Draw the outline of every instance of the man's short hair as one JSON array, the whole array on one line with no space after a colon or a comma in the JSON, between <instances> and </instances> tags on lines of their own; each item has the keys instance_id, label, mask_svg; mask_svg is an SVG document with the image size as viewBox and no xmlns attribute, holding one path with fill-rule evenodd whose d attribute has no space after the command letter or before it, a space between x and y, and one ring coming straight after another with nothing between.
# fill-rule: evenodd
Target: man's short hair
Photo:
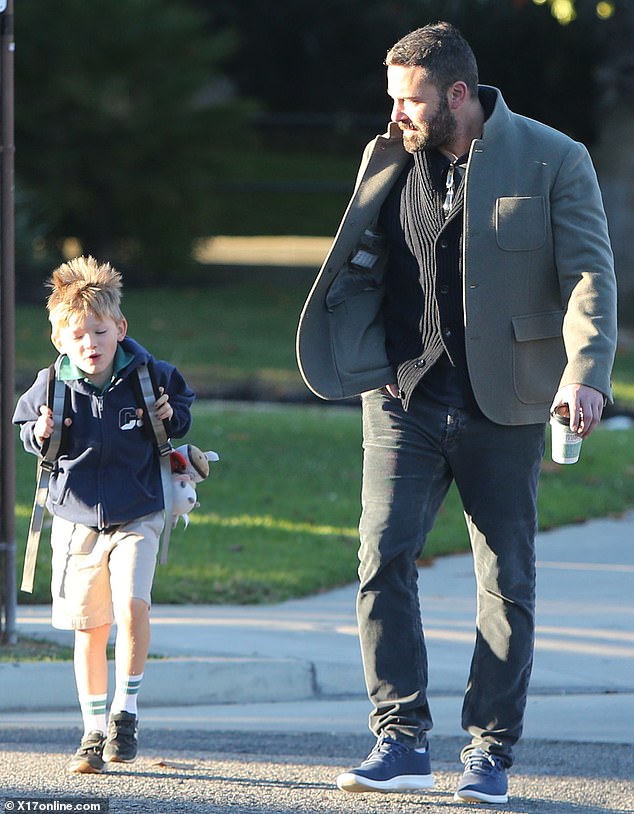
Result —
<instances>
[{"instance_id":1,"label":"man's short hair","mask_svg":"<svg viewBox=\"0 0 634 814\"><path fill-rule=\"evenodd\" d=\"M470 46L459 31L450 23L440 21L415 30L404 36L389 49L385 61L386 66L397 65L411 67L422 67L426 71L428 81L434 85L443 93L456 81L464 81L472 96L477 96L478 70L476 59Z\"/></svg>"}]
</instances>

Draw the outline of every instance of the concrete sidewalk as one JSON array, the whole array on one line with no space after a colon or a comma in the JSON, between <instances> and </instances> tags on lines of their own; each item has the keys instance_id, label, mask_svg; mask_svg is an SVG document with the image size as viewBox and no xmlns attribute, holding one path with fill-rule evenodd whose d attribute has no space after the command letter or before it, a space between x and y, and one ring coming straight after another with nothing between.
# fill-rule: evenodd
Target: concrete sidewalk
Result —
<instances>
[{"instance_id":1,"label":"concrete sidewalk","mask_svg":"<svg viewBox=\"0 0 634 814\"><path fill-rule=\"evenodd\" d=\"M141 699L142 727L299 732L367 732L368 703L365 696L354 614L356 586L352 585L326 594L271 606L155 606L152 611L152 652L165 658L148 663ZM524 736L535 739L634 743L634 511L620 519L595 521L540 534L537 544L538 570L537 634L535 660ZM420 572L421 597L430 662L430 694L436 734L460 736L460 707L472 649L475 606L471 556L462 555L440 559ZM0 664L0 727L81 725L70 663ZM51 630L48 607L18 607L18 632L27 635L50 636L70 644L73 634Z\"/></svg>"}]
</instances>

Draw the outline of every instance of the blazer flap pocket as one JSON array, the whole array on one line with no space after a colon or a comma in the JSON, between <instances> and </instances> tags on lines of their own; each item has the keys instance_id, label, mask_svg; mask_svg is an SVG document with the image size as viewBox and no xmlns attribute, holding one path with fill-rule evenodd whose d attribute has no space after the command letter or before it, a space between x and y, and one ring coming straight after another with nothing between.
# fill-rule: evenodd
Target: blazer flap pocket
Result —
<instances>
[{"instance_id":1,"label":"blazer flap pocket","mask_svg":"<svg viewBox=\"0 0 634 814\"><path fill-rule=\"evenodd\" d=\"M539 340L553 338L561 336L564 314L563 310L554 311L534 314L517 316L512 318L512 322L515 340L519 342Z\"/></svg>"}]
</instances>

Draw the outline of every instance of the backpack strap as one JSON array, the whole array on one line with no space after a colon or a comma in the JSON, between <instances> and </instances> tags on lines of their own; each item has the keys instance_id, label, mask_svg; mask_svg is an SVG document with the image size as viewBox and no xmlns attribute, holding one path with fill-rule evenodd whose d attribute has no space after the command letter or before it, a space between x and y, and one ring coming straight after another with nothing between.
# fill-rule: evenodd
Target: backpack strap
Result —
<instances>
[{"instance_id":1,"label":"backpack strap","mask_svg":"<svg viewBox=\"0 0 634 814\"><path fill-rule=\"evenodd\" d=\"M56 378L55 365L51 365L48 370L47 405L52 410L54 423L52 434L44 443L42 447L42 455L39 461L36 488L25 553L21 591L33 593L34 576L39 545L44 516L51 472L53 471L60 449L62 436L67 385Z\"/></svg>"},{"instance_id":2,"label":"backpack strap","mask_svg":"<svg viewBox=\"0 0 634 814\"><path fill-rule=\"evenodd\" d=\"M144 404L144 420L151 430L158 450L160 461L160 469L163 493L165 522L163 528L159 562L164 565L167 561L168 551L171 532L173 498L171 477L170 454L173 450L166 428L166 422L156 418L155 407L157 396L157 391L150 368L146 363L141 363L136 369L142 397Z\"/></svg>"}]
</instances>

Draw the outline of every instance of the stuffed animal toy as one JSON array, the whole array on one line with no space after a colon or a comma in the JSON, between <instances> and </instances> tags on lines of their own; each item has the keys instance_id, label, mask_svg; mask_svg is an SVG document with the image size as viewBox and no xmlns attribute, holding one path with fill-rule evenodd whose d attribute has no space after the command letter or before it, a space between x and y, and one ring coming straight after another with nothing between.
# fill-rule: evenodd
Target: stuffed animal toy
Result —
<instances>
[{"instance_id":1,"label":"stuffed animal toy","mask_svg":"<svg viewBox=\"0 0 634 814\"><path fill-rule=\"evenodd\" d=\"M170 467L172 475L173 493L172 518L172 527L176 527L179 517L183 518L185 528L189 523L189 512L198 506L197 498L196 485L206 479L210 472L209 462L219 461L219 456L213 451L202 452L199 448L189 444L185 444L170 452Z\"/></svg>"}]
</instances>

